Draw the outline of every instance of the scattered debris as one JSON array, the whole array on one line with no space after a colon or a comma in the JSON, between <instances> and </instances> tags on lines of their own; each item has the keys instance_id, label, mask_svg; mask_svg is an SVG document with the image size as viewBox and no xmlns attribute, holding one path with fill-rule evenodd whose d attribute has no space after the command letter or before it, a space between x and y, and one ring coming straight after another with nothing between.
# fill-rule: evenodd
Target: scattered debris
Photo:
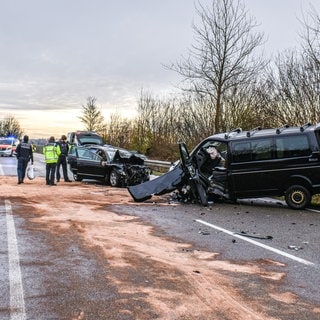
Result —
<instances>
[{"instance_id":1,"label":"scattered debris","mask_svg":"<svg viewBox=\"0 0 320 320\"><path fill-rule=\"evenodd\" d=\"M257 235L259 234L255 235L252 235L248 234L244 231L240 231L242 232L237 232L233 233L235 234L248 237L253 238L265 240L272 240L273 238L273 237L269 235L265 236Z\"/></svg>"},{"instance_id":2,"label":"scattered debris","mask_svg":"<svg viewBox=\"0 0 320 320\"><path fill-rule=\"evenodd\" d=\"M201 230L197 233L204 235L210 235L210 232L208 231L203 231Z\"/></svg>"},{"instance_id":3,"label":"scattered debris","mask_svg":"<svg viewBox=\"0 0 320 320\"><path fill-rule=\"evenodd\" d=\"M288 249L297 251L303 249L303 247L301 247L293 245L289 245L288 248Z\"/></svg>"}]
</instances>

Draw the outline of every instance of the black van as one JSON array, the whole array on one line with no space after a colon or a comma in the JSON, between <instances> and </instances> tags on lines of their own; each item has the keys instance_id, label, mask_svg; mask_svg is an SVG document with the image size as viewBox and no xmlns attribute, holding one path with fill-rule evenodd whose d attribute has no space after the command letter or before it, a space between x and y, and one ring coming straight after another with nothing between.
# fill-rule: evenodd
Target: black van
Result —
<instances>
[{"instance_id":1,"label":"black van","mask_svg":"<svg viewBox=\"0 0 320 320\"><path fill-rule=\"evenodd\" d=\"M268 129L257 128L249 131L243 131L239 129L224 133L216 134L205 139L195 147L190 155L184 143L179 143L181 159L174 169L175 173L167 172L167 178L162 178L167 184L165 191L171 191L176 188L182 197L197 198L202 204L206 205L210 197L220 197L232 200L247 198L271 196L285 196L286 203L293 209L302 209L310 204L312 195L320 193L320 124L314 125L309 123L300 127L285 126L280 128ZM143 192L137 185L135 189L129 191L136 201L142 201L148 198L147 189ZM164 193L157 188L155 193L149 185L148 190L149 195ZM212 149L219 154L213 159ZM170 175L176 180L171 182ZM153 184L157 184L155 179Z\"/></svg>"}]
</instances>

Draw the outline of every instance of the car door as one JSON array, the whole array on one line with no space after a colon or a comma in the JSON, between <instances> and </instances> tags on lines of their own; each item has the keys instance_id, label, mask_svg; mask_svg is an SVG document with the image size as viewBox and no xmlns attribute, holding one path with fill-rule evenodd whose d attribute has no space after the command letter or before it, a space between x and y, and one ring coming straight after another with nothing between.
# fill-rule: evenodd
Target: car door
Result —
<instances>
[{"instance_id":1,"label":"car door","mask_svg":"<svg viewBox=\"0 0 320 320\"><path fill-rule=\"evenodd\" d=\"M78 147L76 150L76 162L77 174L82 176L85 178L97 179L101 179L105 177L105 166L102 165L102 161L101 157L87 149L83 147Z\"/></svg>"},{"instance_id":2,"label":"car door","mask_svg":"<svg viewBox=\"0 0 320 320\"><path fill-rule=\"evenodd\" d=\"M231 143L232 157L232 161L230 165L230 174L232 178L232 191L238 196L252 196L262 194L268 195L276 192L279 186L273 181L274 177L273 173L275 166L273 146L274 141L272 137L262 138L243 141L236 141Z\"/></svg>"},{"instance_id":3,"label":"car door","mask_svg":"<svg viewBox=\"0 0 320 320\"><path fill-rule=\"evenodd\" d=\"M196 199L196 193L198 196L200 201L203 205L207 205L208 203L206 188L205 184L201 179L198 168L194 166L190 157L190 155L186 146L185 143L179 142L179 148L181 163L182 170L184 171L186 176L190 178L190 185Z\"/></svg>"}]
</instances>

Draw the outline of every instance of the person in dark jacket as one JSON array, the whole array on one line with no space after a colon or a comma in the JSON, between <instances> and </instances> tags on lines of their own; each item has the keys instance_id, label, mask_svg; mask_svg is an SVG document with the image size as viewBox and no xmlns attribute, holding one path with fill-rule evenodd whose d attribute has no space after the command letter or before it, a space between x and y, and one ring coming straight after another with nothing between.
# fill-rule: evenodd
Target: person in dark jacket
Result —
<instances>
[{"instance_id":1,"label":"person in dark jacket","mask_svg":"<svg viewBox=\"0 0 320 320\"><path fill-rule=\"evenodd\" d=\"M18 180L18 184L20 184L24 182L24 180L28 163L31 159L31 164L33 164L33 152L31 143L29 143L29 136L25 135L22 142L18 144L17 148L16 149L16 154L18 161L17 168Z\"/></svg>"},{"instance_id":2,"label":"person in dark jacket","mask_svg":"<svg viewBox=\"0 0 320 320\"><path fill-rule=\"evenodd\" d=\"M56 171L56 181L59 182L60 180L60 166L62 166L63 175L65 183L66 182L70 182L72 181L68 178L67 167L67 157L69 150L69 143L65 140L67 140L67 137L64 135L62 135L60 140L59 140L58 144L60 147L61 153L58 159Z\"/></svg>"}]
</instances>

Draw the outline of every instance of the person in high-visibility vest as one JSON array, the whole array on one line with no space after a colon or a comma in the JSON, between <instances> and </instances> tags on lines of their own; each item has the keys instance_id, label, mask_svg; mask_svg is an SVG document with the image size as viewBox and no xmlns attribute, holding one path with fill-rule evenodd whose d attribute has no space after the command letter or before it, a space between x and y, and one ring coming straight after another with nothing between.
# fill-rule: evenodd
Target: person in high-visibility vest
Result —
<instances>
[{"instance_id":1,"label":"person in high-visibility vest","mask_svg":"<svg viewBox=\"0 0 320 320\"><path fill-rule=\"evenodd\" d=\"M45 145L43 149L43 153L45 157L46 167L46 185L54 186L55 185L55 174L57 162L61 152L59 145L55 143L55 137L51 136L48 141L47 145Z\"/></svg>"}]
</instances>

